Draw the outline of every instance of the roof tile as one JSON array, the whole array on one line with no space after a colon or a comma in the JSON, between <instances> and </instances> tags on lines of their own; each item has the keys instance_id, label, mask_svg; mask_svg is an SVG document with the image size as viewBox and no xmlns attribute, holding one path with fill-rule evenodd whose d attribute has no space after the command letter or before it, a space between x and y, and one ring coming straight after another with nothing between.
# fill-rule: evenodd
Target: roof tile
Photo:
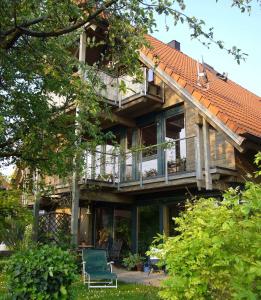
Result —
<instances>
[{"instance_id":1,"label":"roof tile","mask_svg":"<svg viewBox=\"0 0 261 300\"><path fill-rule=\"evenodd\" d=\"M181 87L185 87L188 92L192 94L193 97L202 103L223 122L238 134L249 133L256 136L261 137L261 98L235 83L231 80L224 81L208 70L206 71L209 79L209 89L203 89L198 85L197 78L197 61L183 53L158 40L151 36L147 35L146 37L152 46L153 47L142 51L150 59L159 63L159 67L180 84Z\"/></svg>"}]
</instances>

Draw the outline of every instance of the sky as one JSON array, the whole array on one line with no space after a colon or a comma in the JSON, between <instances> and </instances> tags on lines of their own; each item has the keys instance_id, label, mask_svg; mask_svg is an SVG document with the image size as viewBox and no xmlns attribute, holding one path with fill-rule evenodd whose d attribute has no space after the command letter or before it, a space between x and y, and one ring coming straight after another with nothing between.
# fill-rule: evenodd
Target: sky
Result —
<instances>
[{"instance_id":1,"label":"sky","mask_svg":"<svg viewBox=\"0 0 261 300\"><path fill-rule=\"evenodd\" d=\"M238 65L231 55L229 55L223 50L221 50L213 44L209 50L196 40L191 40L190 36L190 32L187 26L180 24L174 27L171 18L157 17L158 31L151 34L163 42L169 42L175 39L181 43L181 51L195 59L201 61L202 55L205 62L212 66L221 73L227 72L230 79L236 82L261 97L261 7L254 2L252 12L250 16L247 13L243 14L236 8L231 8L232 0L219 0L217 4L215 0L185 0L187 7L186 14L190 16L195 16L206 21L207 28L211 27L215 28L215 35L217 40L224 40L226 48L230 48L235 45L249 55L246 61ZM13 170L13 166L5 168L1 168L1 172L9 176ZM170 27L167 32L165 23Z\"/></svg>"},{"instance_id":2,"label":"sky","mask_svg":"<svg viewBox=\"0 0 261 300\"><path fill-rule=\"evenodd\" d=\"M227 48L230 48L235 45L249 55L246 61L238 65L231 55L224 51L213 45L208 49L195 39L191 41L190 32L187 25L178 24L175 28L170 18L167 18L165 23L165 17L157 17L158 31L151 35L164 42L169 42L175 39L181 43L181 51L193 58L201 61L203 55L204 62L212 66L221 73L228 72L228 77L257 95L261 97L261 7L254 1L251 15L243 14L235 7L231 8L232 0L219 0L216 4L216 0L184 0L187 7L185 11L187 15L197 17L205 21L207 28L214 27L214 32L216 39L224 41ZM169 30L166 31L165 24L169 25Z\"/></svg>"}]
</instances>

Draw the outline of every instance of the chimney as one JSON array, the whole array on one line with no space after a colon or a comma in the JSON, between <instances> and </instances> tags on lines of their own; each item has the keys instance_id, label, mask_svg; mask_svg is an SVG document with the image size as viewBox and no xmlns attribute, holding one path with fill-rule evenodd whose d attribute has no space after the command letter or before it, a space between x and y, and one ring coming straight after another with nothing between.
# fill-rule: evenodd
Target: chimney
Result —
<instances>
[{"instance_id":1,"label":"chimney","mask_svg":"<svg viewBox=\"0 0 261 300\"><path fill-rule=\"evenodd\" d=\"M173 40L169 42L168 45L177 50L180 51L180 42L176 41L177 40Z\"/></svg>"}]
</instances>

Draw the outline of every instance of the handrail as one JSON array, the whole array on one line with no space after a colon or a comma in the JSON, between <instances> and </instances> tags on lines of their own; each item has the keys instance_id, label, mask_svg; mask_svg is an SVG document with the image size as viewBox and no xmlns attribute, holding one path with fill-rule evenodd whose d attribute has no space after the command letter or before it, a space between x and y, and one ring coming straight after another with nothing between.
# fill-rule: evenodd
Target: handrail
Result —
<instances>
[{"instance_id":1,"label":"handrail","mask_svg":"<svg viewBox=\"0 0 261 300\"><path fill-rule=\"evenodd\" d=\"M153 148L160 147L165 145L172 146L176 143L180 141L185 140L192 139L196 137L196 135L191 136L178 139L172 140L173 141L168 141L156 144L144 147L135 148L125 152L125 154L129 154L141 151L146 150ZM91 152L103 154L107 155L106 154L110 155L118 157L116 156L120 155L116 153L102 152L104 151L95 150L93 151L89 151ZM116 149L120 150L120 147L118 146L114 146Z\"/></svg>"}]
</instances>

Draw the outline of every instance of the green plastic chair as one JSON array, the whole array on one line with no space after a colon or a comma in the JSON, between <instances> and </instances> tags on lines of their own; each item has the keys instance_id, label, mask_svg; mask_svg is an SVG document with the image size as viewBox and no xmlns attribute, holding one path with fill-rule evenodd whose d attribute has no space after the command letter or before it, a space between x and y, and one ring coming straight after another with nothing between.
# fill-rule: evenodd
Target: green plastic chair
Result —
<instances>
[{"instance_id":1,"label":"green plastic chair","mask_svg":"<svg viewBox=\"0 0 261 300\"><path fill-rule=\"evenodd\" d=\"M112 262L107 262L106 250L98 249L82 249L83 269L83 278L84 284L88 283L88 288L117 288L117 274L112 272Z\"/></svg>"}]
</instances>

